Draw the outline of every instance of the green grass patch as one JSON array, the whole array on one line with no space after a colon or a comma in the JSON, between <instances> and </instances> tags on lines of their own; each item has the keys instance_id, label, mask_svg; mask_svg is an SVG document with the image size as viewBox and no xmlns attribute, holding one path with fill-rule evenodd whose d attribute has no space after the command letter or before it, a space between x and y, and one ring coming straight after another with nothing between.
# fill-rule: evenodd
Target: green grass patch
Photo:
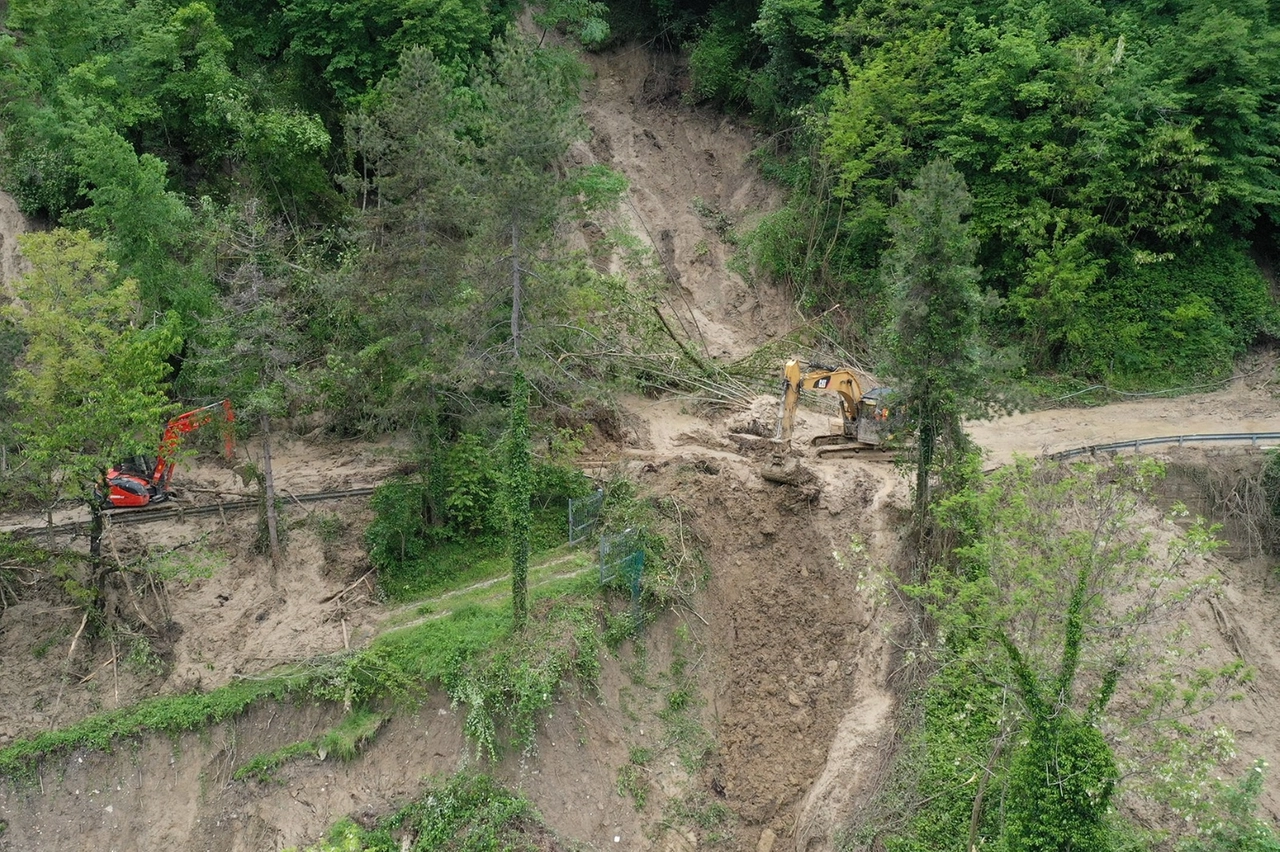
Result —
<instances>
[{"instance_id":1,"label":"green grass patch","mask_svg":"<svg viewBox=\"0 0 1280 852\"><path fill-rule=\"evenodd\" d=\"M257 700L281 699L301 688L307 677L294 675L278 677L262 681L243 681L203 694L154 698L131 707L98 714L66 728L41 734L32 739L18 740L0 751L0 774L12 778L31 778L42 760L81 748L109 750L115 740L152 732L174 735L203 728L237 716Z\"/></svg>"},{"instance_id":2,"label":"green grass patch","mask_svg":"<svg viewBox=\"0 0 1280 852\"><path fill-rule=\"evenodd\" d=\"M564 586L580 594L540 592L532 597L536 620L520 637L511 635L510 605L467 606L449 615L385 634L364 650L299 665L264 681L240 681L205 694L161 697L131 707L95 715L75 725L16 742L0 751L0 775L30 778L41 761L82 747L108 751L116 740L151 732L176 734L204 728L239 715L254 702L267 698L306 697L364 708L382 702L414 707L432 685L443 684L455 702L467 705L466 731L481 752L495 758L508 741L530 750L539 714L552 704L566 678L593 686L599 673L601 644L597 630L596 597L581 595L585 582L570 578ZM243 768L244 777L266 777L284 761L298 756L306 748L350 758L377 729L384 717L361 710L323 738L266 755Z\"/></svg>"},{"instance_id":3,"label":"green grass patch","mask_svg":"<svg viewBox=\"0 0 1280 852\"><path fill-rule=\"evenodd\" d=\"M531 605L529 624L521 634L509 634L480 653L461 660L442 680L453 701L468 706L463 730L481 754L495 760L505 747L514 746L529 754L533 749L538 718L551 705L562 681L571 679L583 687L595 687L599 676L603 646L597 626L599 618L597 601L570 595L536 597Z\"/></svg>"},{"instance_id":4,"label":"green grass patch","mask_svg":"<svg viewBox=\"0 0 1280 852\"><path fill-rule=\"evenodd\" d=\"M303 756L316 755L316 745L314 741L309 740L291 744L270 753L256 756L233 773L233 779L239 781L253 779L265 783L276 780L276 770L285 763Z\"/></svg>"},{"instance_id":5,"label":"green grass patch","mask_svg":"<svg viewBox=\"0 0 1280 852\"><path fill-rule=\"evenodd\" d=\"M628 762L620 768L617 781L617 790L620 795L631 798L637 811L643 810L646 805L650 786L647 777L646 767L652 760L654 756L652 749L641 747L631 747Z\"/></svg>"},{"instance_id":6,"label":"green grass patch","mask_svg":"<svg viewBox=\"0 0 1280 852\"><path fill-rule=\"evenodd\" d=\"M387 620L388 629L396 630L415 625L426 619L437 619L473 607L487 607L493 609L509 606L511 596L509 559L488 576L452 581L449 589L415 606L405 608ZM598 593L597 567L593 556L565 545L540 556L530 566L528 579L531 599L549 595L568 594L595 597Z\"/></svg>"},{"instance_id":7,"label":"green grass patch","mask_svg":"<svg viewBox=\"0 0 1280 852\"><path fill-rule=\"evenodd\" d=\"M633 763L626 763L619 769L617 783L617 791L619 795L631 798L636 811L641 811L646 807L649 790L649 785L644 768Z\"/></svg>"},{"instance_id":8,"label":"green grass patch","mask_svg":"<svg viewBox=\"0 0 1280 852\"><path fill-rule=\"evenodd\" d=\"M665 812L668 821L674 824L687 826L697 830L699 837L699 846L712 847L734 841L731 829L736 819L736 815L724 802L710 797L702 790L696 790L691 792L682 799L674 799L668 802Z\"/></svg>"},{"instance_id":9,"label":"green grass patch","mask_svg":"<svg viewBox=\"0 0 1280 852\"><path fill-rule=\"evenodd\" d=\"M465 773L431 783L414 801L369 829L343 819L333 827L326 841L306 848L305 852L438 852L536 852L564 847L556 842L533 806L527 799L500 786L487 776ZM401 846L401 837L412 838L412 846Z\"/></svg>"},{"instance_id":10,"label":"green grass patch","mask_svg":"<svg viewBox=\"0 0 1280 852\"><path fill-rule=\"evenodd\" d=\"M505 538L491 537L468 541L444 541L423 549L419 557L393 571L380 571L380 585L390 599L399 602L408 602L445 593L460 586L508 575L511 569L510 553ZM530 559L545 560L567 551L569 546L562 544L567 526L567 516L562 507L535 510L534 529L531 537L535 547ZM538 542L555 542L538 548Z\"/></svg>"},{"instance_id":11,"label":"green grass patch","mask_svg":"<svg viewBox=\"0 0 1280 852\"><path fill-rule=\"evenodd\" d=\"M378 731L388 719L387 715L361 709L348 714L337 726L319 738L291 744L268 754L258 755L233 773L233 780L255 779L264 782L274 781L276 771L283 764L303 756L313 756L323 760L332 755L343 761L351 760L368 744L373 741Z\"/></svg>"}]
</instances>

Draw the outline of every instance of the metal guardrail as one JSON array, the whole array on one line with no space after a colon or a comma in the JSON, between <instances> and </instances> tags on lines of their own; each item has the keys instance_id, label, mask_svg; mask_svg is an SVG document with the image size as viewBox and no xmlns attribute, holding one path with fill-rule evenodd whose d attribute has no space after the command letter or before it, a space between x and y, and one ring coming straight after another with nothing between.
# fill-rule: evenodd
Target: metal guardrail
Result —
<instances>
[{"instance_id":1,"label":"metal guardrail","mask_svg":"<svg viewBox=\"0 0 1280 852\"><path fill-rule=\"evenodd\" d=\"M256 509L261 505L259 499L243 499L191 505L166 502L135 509L104 509L105 521L111 525L128 525ZM39 535L76 533L87 529L89 521L83 518L51 525L45 524L11 528L3 531L17 538ZM278 491L277 495L280 500L307 503L370 496L374 493L375 487L360 488L337 491L296 494L286 491ZM71 506L77 504L73 501L69 501Z\"/></svg>"},{"instance_id":2,"label":"metal guardrail","mask_svg":"<svg viewBox=\"0 0 1280 852\"><path fill-rule=\"evenodd\" d=\"M1273 441L1280 442L1280 432L1260 432L1258 433L1235 433L1199 434L1144 438L1092 445L1047 454L1043 457L1054 460L1063 460L1084 455L1091 455L1102 452L1116 452L1124 450L1133 450L1138 451L1147 446L1168 445L1184 446L1188 444L1216 442L1227 443L1249 443L1253 448L1262 447L1262 442Z\"/></svg>"}]
</instances>

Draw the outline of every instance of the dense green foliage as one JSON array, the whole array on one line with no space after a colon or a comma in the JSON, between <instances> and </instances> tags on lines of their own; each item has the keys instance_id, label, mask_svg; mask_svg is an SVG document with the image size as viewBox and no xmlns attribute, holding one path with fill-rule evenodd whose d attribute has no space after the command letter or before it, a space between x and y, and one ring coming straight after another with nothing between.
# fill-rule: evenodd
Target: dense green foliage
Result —
<instances>
[{"instance_id":1,"label":"dense green foliage","mask_svg":"<svg viewBox=\"0 0 1280 852\"><path fill-rule=\"evenodd\" d=\"M557 221L616 198L617 182L561 167L568 142L582 130L574 114L582 68L565 53L532 47L508 30L516 6L503 2L319 2L132 0L97 5L18 0L7 7L0 47L0 176L28 212L91 230L124 275L136 278L144 310L175 315L185 340L173 388L192 400L212 397L229 384L217 367L253 347L261 364L282 356L292 369L243 392L280 411L324 410L333 429L350 432L408 426L439 447L469 428L497 435L515 341L554 359L523 365L538 397L567 408L615 368L579 355L617 334L617 313L601 309L620 293L550 239ZM844 343L872 346L891 317L893 292L875 272L892 238L888 211L927 161L948 158L969 186L980 283L1007 299L986 321L987 331L1023 347L1029 367L1125 382L1164 382L1223 370L1243 347L1280 324L1256 259L1275 253L1280 40L1267 3L1241 0L1207 9L1188 1L1119 6L1088 0L1065 5L1042 2L724 0L704 3L614 3L609 23L621 34L649 31L690 49L693 98L712 100L782 130L764 166L794 190L790 202L744 241L756 265L790 284L804 307L821 312L838 303ZM548 3L533 19L597 45L608 39L603 5L584 1Z\"/></svg>"},{"instance_id":2,"label":"dense green foliage","mask_svg":"<svg viewBox=\"0 0 1280 852\"><path fill-rule=\"evenodd\" d=\"M240 682L209 693L178 696L163 696L132 706L90 717L69 727L41 734L30 740L18 740L0 751L0 774L13 778L31 776L45 758L65 754L76 748L111 749L120 738L136 736L144 732L166 733L173 735L202 729L240 714L255 701L283 697L299 685L298 679L281 678L272 680Z\"/></svg>"},{"instance_id":3,"label":"dense green foliage","mask_svg":"<svg viewBox=\"0 0 1280 852\"><path fill-rule=\"evenodd\" d=\"M511 344L495 319L507 309L513 226L519 228L518 263L542 281L523 300L531 342L553 356L573 346L574 326L561 320L599 301L598 282L580 263L553 265L546 238L570 208L611 203L618 193L579 192L609 185L596 171L585 181L556 168L578 128L576 95L582 67L565 51L536 48L509 28L516 6L503 2L276 3L270 0L213 3L146 0L68 7L39 0L21 0L7 7L0 45L0 181L27 213L89 229L124 276L136 278L142 310L176 318L182 338L172 389L190 400L231 395L249 413L326 409L330 428L350 432L410 426L436 444L452 441L462 420L490 430L505 383L474 382L458 395L457 380L497 361ZM552 3L537 19L597 41L607 34L598 3ZM554 323L561 341L544 339Z\"/></svg>"},{"instance_id":4,"label":"dense green foliage","mask_svg":"<svg viewBox=\"0 0 1280 852\"><path fill-rule=\"evenodd\" d=\"M1116 807L1126 798L1156 803L1177 822L1202 831L1228 818L1232 805L1216 797L1213 772L1231 754L1230 743L1201 710L1228 697L1248 675L1242 664L1214 667L1197 660L1197 649L1182 647L1171 617L1210 587L1185 581L1182 566L1216 544L1203 526L1195 523L1166 546L1157 547L1140 522L1143 498L1161 473L1155 463L1040 465L1024 460L940 502L938 520L952 544L952 557L909 591L923 606L931 627L910 658L928 675L911 701L914 720L881 801L848 836L849 849L879 833L892 852L959 850L987 844L1007 852L1119 849L1131 833ZM1110 706L1121 677L1129 690L1122 709Z\"/></svg>"},{"instance_id":5,"label":"dense green foliage","mask_svg":"<svg viewBox=\"0 0 1280 852\"><path fill-rule=\"evenodd\" d=\"M364 535L370 555L384 589L395 598L412 599L459 576L472 574L486 552L496 557L505 550L509 525L505 494L511 472L494 449L472 433L443 449L428 470L440 479L438 499L433 499L433 484L426 475L396 479L379 486L371 500L376 516ZM532 508L529 546L535 553L564 544L567 527L567 500L587 494L590 481L578 471L550 460L534 459L530 473Z\"/></svg>"},{"instance_id":6,"label":"dense green foliage","mask_svg":"<svg viewBox=\"0 0 1280 852\"><path fill-rule=\"evenodd\" d=\"M1228 369L1231 357L1262 332L1276 333L1276 313L1253 257L1276 255L1280 197L1276 166L1280 135L1280 22L1265 2L1109 4L1093 0L1065 3L1006 0L977 4L947 0L835 2L812 0L724 0L707 11L691 41L692 96L744 108L762 121L788 131L783 175L797 190L788 207L771 217L751 245L760 268L793 286L803 302L821 312L833 304L859 305L845 336L852 344L874 336L884 296L870 275L887 238L886 209L928 160L946 156L959 168L972 192L983 284L1010 300L990 329L1023 344L1032 367L1123 381L1164 382Z\"/></svg>"}]
</instances>

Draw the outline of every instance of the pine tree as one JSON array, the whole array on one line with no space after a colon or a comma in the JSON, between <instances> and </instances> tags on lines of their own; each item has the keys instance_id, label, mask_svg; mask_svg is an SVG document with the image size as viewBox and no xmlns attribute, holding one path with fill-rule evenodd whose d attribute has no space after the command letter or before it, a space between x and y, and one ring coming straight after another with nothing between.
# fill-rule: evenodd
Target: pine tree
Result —
<instances>
[{"instance_id":1,"label":"pine tree","mask_svg":"<svg viewBox=\"0 0 1280 852\"><path fill-rule=\"evenodd\" d=\"M530 275L554 243L555 228L573 198L562 164L570 143L580 130L576 92L583 69L567 52L539 49L513 28L493 43L492 56L474 70L467 87L424 50L410 50L402 56L398 75L383 83L376 107L351 124L362 162L372 172L361 185L376 189L376 200L366 219L373 227L369 283L380 332L386 336L403 391L392 395L402 403L421 404L437 388L456 397L459 386L477 389L476 376L511 376L507 410L508 489L504 500L510 522L515 627L521 629L526 618L532 464L527 410L540 363L547 360L539 316L559 298L555 281ZM441 431L425 429L437 441ZM430 411L420 420L435 421Z\"/></svg>"},{"instance_id":2,"label":"pine tree","mask_svg":"<svg viewBox=\"0 0 1280 852\"><path fill-rule=\"evenodd\" d=\"M964 456L972 447L961 418L982 408L989 384L981 355L979 320L982 297L978 288L979 268L974 264L977 243L966 220L973 207L963 176L946 160L936 160L923 167L910 190L903 191L887 222L893 243L882 258L882 271L895 299L897 321L887 340L885 373L893 379L902 408L916 431L914 451L917 519L922 521L930 501L930 477L939 466Z\"/></svg>"}]
</instances>

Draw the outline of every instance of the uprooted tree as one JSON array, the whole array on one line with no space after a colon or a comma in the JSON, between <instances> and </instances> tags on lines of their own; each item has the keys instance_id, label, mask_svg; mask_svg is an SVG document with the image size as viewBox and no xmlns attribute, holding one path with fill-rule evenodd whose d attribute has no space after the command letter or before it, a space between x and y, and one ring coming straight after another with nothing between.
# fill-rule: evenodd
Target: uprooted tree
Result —
<instances>
[{"instance_id":1,"label":"uprooted tree","mask_svg":"<svg viewBox=\"0 0 1280 852\"><path fill-rule=\"evenodd\" d=\"M131 279L120 280L101 243L92 240L86 232L62 230L24 235L20 241L31 270L14 284L17 301L4 314L26 334L27 344L13 375L11 395L18 405L17 431L21 437L23 458L35 475L45 505L52 506L63 499L79 499L87 505L91 516L87 570L83 576L65 578L65 587L76 599L110 618L116 615L108 599L112 576L119 576L121 566L108 565L101 551L107 471L122 459L154 451L157 431L172 409L163 387L170 370L166 359L177 351L181 342L174 317L146 317L140 309L137 284Z\"/></svg>"}]
</instances>

